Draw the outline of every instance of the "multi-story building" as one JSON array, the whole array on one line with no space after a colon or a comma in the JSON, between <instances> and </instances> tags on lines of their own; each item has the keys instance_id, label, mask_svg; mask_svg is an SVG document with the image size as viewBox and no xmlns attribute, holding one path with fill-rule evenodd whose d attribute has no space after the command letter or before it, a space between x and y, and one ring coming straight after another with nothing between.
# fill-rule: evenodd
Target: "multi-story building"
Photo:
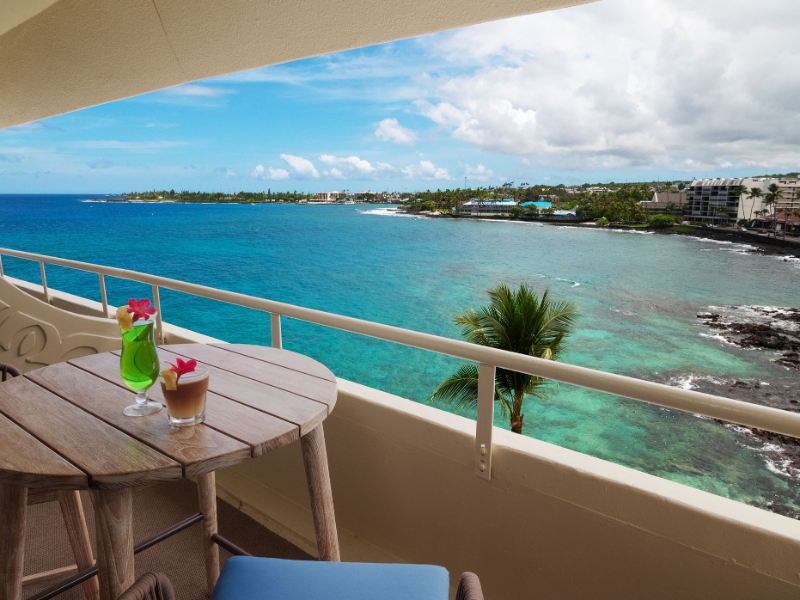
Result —
<instances>
[{"instance_id":1,"label":"multi-story building","mask_svg":"<svg viewBox=\"0 0 800 600\"><path fill-rule=\"evenodd\" d=\"M725 222L740 218L746 218L740 214L740 201L745 194L739 194L740 186L744 186L748 189L757 185L753 179L743 178L728 178L726 179L706 179L696 180L691 183L687 191L686 198L687 205L686 216L688 220L712 223Z\"/></svg>"},{"instance_id":2,"label":"multi-story building","mask_svg":"<svg viewBox=\"0 0 800 600\"><path fill-rule=\"evenodd\" d=\"M687 218L691 220L715 223L733 220L733 215L737 219L751 220L764 215L765 209L769 215L778 212L793 213L800 210L800 178L796 177L787 178L751 177L752 178L705 179L693 181L687 191ZM767 205L764 201L771 184L777 184L779 195L774 205ZM750 193L754 187L762 191L762 196L754 196ZM740 185L747 189L744 193L738 194Z\"/></svg>"},{"instance_id":3,"label":"multi-story building","mask_svg":"<svg viewBox=\"0 0 800 600\"><path fill-rule=\"evenodd\" d=\"M777 212L785 212L792 215L795 211L800 211L800 178L796 176L795 177L763 178L752 178L754 184L762 189L762 192L765 196L771 184L777 184L779 195L773 208L768 209L770 213Z\"/></svg>"},{"instance_id":4,"label":"multi-story building","mask_svg":"<svg viewBox=\"0 0 800 600\"><path fill-rule=\"evenodd\" d=\"M336 191L330 192L317 192L316 197L317 195L316 202L336 202L340 196L340 193Z\"/></svg>"}]
</instances>

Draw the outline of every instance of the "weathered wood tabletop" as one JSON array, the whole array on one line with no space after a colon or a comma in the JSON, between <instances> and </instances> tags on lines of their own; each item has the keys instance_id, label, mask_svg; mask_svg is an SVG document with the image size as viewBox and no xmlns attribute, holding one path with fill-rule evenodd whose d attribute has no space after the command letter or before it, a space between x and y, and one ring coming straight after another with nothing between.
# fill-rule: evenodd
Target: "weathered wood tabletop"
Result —
<instances>
[{"instance_id":1,"label":"weathered wood tabletop","mask_svg":"<svg viewBox=\"0 0 800 600\"><path fill-rule=\"evenodd\" d=\"M128 502L131 488L184 477L198 477L202 504L214 490L213 472L302 439L304 456L321 557L336 560L338 553L321 423L334 407L338 391L335 376L323 365L303 355L269 347L220 344L185 344L159 347L160 360L173 362L177 356L196 360L210 369L205 424L180 428L169 426L166 409L146 417L124 417L122 409L133 403L133 393L120 378L118 352L92 355L35 370L0 385L0 488L11 494L10 488L94 489L98 526L98 559L102 598L114 598L132 582L132 541L115 539L118 532L105 532L110 523L100 523L105 504L111 512ZM103 567L107 560L114 560L112 547L103 557L104 533L106 546L131 546L130 567L104 578ZM158 383L148 392L149 397L164 403ZM0 535L11 535L0 525ZM0 548L10 541L0 539Z\"/></svg>"}]
</instances>

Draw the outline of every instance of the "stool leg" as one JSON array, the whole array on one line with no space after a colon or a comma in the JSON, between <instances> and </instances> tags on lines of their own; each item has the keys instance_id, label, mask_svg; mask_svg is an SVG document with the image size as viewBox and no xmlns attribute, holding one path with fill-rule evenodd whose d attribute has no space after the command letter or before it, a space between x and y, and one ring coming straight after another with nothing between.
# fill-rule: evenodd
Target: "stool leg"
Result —
<instances>
[{"instance_id":1,"label":"stool leg","mask_svg":"<svg viewBox=\"0 0 800 600\"><path fill-rule=\"evenodd\" d=\"M219 549L216 543L211 540L211 536L217 533L218 529L217 518L217 509L215 479L215 472L210 472L197 477L200 512L205 516L202 525L205 564L207 583L207 589L209 596L213 591L220 573L219 560Z\"/></svg>"},{"instance_id":2,"label":"stool leg","mask_svg":"<svg viewBox=\"0 0 800 600\"><path fill-rule=\"evenodd\" d=\"M134 568L132 514L132 491L129 487L121 489L102 489L93 491L98 560L100 596L102 600L115 600L134 583Z\"/></svg>"},{"instance_id":3,"label":"stool leg","mask_svg":"<svg viewBox=\"0 0 800 600\"><path fill-rule=\"evenodd\" d=\"M27 488L7 485L0 485L0 597L4 600L21 600L24 556L24 542L27 506Z\"/></svg>"},{"instance_id":4,"label":"stool leg","mask_svg":"<svg viewBox=\"0 0 800 600\"><path fill-rule=\"evenodd\" d=\"M321 423L301 438L301 442L305 471L308 484L315 527L320 561L341 561L334 511L327 457L323 427Z\"/></svg>"},{"instance_id":5,"label":"stool leg","mask_svg":"<svg viewBox=\"0 0 800 600\"><path fill-rule=\"evenodd\" d=\"M78 569L80 571L94 566L94 560L87 526L79 491L58 491L58 497L59 503L65 525ZM87 600L99 600L99 585L97 577L93 577L82 584Z\"/></svg>"}]
</instances>

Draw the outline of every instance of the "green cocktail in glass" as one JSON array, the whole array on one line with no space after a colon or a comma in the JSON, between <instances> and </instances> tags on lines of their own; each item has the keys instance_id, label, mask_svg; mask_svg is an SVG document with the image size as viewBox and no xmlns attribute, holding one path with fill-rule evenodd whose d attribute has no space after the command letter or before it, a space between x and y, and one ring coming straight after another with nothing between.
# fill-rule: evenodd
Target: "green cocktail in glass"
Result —
<instances>
[{"instance_id":1,"label":"green cocktail in glass","mask_svg":"<svg viewBox=\"0 0 800 600\"><path fill-rule=\"evenodd\" d=\"M126 330L121 327L122 341L122 351L120 359L120 374L125 384L136 392L136 403L125 408L123 412L128 416L146 416L161 410L162 404L148 400L146 394L148 389L154 385L159 375L159 362L154 335L154 328L155 316L151 315L147 320L139 320L133 324L132 330Z\"/></svg>"}]
</instances>

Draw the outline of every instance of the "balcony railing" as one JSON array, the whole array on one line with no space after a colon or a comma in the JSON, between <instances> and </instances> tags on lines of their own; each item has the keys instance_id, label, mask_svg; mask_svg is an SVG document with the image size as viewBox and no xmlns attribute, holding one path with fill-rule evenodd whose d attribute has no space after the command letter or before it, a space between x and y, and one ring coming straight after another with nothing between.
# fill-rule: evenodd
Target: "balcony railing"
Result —
<instances>
[{"instance_id":1,"label":"balcony railing","mask_svg":"<svg viewBox=\"0 0 800 600\"><path fill-rule=\"evenodd\" d=\"M150 285L157 314L156 331L159 340L163 340L159 289L163 288L269 313L273 347L282 347L281 316L451 356L479 364L478 406L474 455L476 476L491 479L492 439L494 412L494 381L497 368L523 373L746 426L800 438L800 414L642 380L473 344L462 341L233 292L139 272L43 255L0 248L0 276L3 276L2 255L39 262L44 298L49 302L45 265L49 264L97 274L104 314L109 314L104 278L108 276Z\"/></svg>"}]
</instances>

